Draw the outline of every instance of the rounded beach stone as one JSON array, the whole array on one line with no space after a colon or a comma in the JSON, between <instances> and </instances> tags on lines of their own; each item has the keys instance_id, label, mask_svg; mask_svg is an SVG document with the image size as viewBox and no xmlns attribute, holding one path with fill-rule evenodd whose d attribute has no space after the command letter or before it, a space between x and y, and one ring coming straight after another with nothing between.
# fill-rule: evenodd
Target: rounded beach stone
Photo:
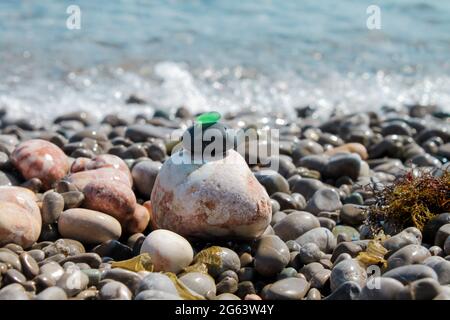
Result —
<instances>
[{"instance_id":1,"label":"rounded beach stone","mask_svg":"<svg viewBox=\"0 0 450 320\"><path fill-rule=\"evenodd\" d=\"M156 227L171 230L181 235L201 238L252 239L261 236L269 225L271 218L271 202L266 191L258 182L240 154L233 150L228 150L227 155L224 159L196 164L183 163L183 161L191 161L187 151L183 150L172 155L163 165L156 180L151 196L152 202L152 218Z\"/></svg>"},{"instance_id":2,"label":"rounded beach stone","mask_svg":"<svg viewBox=\"0 0 450 320\"><path fill-rule=\"evenodd\" d=\"M213 278L207 274L200 272L190 272L186 273L179 277L179 280L187 287L196 293L203 297L205 297L210 294L215 295L216 293L216 286L215 282ZM236 287L237 289L237 284Z\"/></svg>"},{"instance_id":3,"label":"rounded beach stone","mask_svg":"<svg viewBox=\"0 0 450 320\"><path fill-rule=\"evenodd\" d=\"M65 178L68 182L72 184L81 192L85 187L88 184L95 181L107 181L111 182L120 183L130 188L133 186L130 182L129 178L126 174L121 171L111 168L99 168L101 169L82 171L77 172L71 174Z\"/></svg>"},{"instance_id":4,"label":"rounded beach stone","mask_svg":"<svg viewBox=\"0 0 450 320\"><path fill-rule=\"evenodd\" d=\"M365 146L359 143L346 143L346 144L336 147L333 148L326 151L325 154L331 156L335 155L339 153L355 153L359 155L361 159L365 160L369 157L368 156L367 150Z\"/></svg>"},{"instance_id":5,"label":"rounded beach stone","mask_svg":"<svg viewBox=\"0 0 450 320\"><path fill-rule=\"evenodd\" d=\"M400 291L404 288L403 284L399 281L395 279L391 278L378 277L374 277L369 279L366 284L362 289L358 300L395 300L398 293Z\"/></svg>"},{"instance_id":6,"label":"rounded beach stone","mask_svg":"<svg viewBox=\"0 0 450 320\"><path fill-rule=\"evenodd\" d=\"M260 274L264 276L269 277L275 275L281 271L286 267L289 262L290 258L290 253L288 248L284 242L277 236L264 236L258 241L257 245L254 263L255 270Z\"/></svg>"},{"instance_id":7,"label":"rounded beach stone","mask_svg":"<svg viewBox=\"0 0 450 320\"><path fill-rule=\"evenodd\" d=\"M411 244L420 245L422 240L422 234L417 228L411 227L404 230L388 239L383 242L383 246L388 250L394 252L406 246Z\"/></svg>"},{"instance_id":8,"label":"rounded beach stone","mask_svg":"<svg viewBox=\"0 0 450 320\"><path fill-rule=\"evenodd\" d=\"M351 281L356 282L361 288L365 285L367 278L367 274L365 270L358 261L353 259L349 260L347 259L342 261L333 267L330 278L330 286L332 291L334 291L345 282Z\"/></svg>"},{"instance_id":9,"label":"rounded beach stone","mask_svg":"<svg viewBox=\"0 0 450 320\"><path fill-rule=\"evenodd\" d=\"M144 291L151 290L159 291L178 296L178 292L174 284L168 276L164 274L160 273L152 272L142 278L138 285L137 289L137 293Z\"/></svg>"},{"instance_id":10,"label":"rounded beach stone","mask_svg":"<svg viewBox=\"0 0 450 320\"><path fill-rule=\"evenodd\" d=\"M110 216L101 212L85 209L75 208L64 211L61 215L58 222L58 231L63 237L77 240L89 244L98 244L110 240L115 240L119 238L122 232L120 224L117 220Z\"/></svg>"},{"instance_id":11,"label":"rounded beach stone","mask_svg":"<svg viewBox=\"0 0 450 320\"><path fill-rule=\"evenodd\" d=\"M437 280L438 277L435 271L431 268L425 265L421 265L415 264L417 265L409 265L403 266L390 270L382 275L382 277L386 277L395 279L399 281L404 284L407 284L420 279L427 278L431 278Z\"/></svg>"},{"instance_id":12,"label":"rounded beach stone","mask_svg":"<svg viewBox=\"0 0 450 320\"><path fill-rule=\"evenodd\" d=\"M289 185L286 179L281 175L277 172L273 170L264 169L257 172L255 172L255 176L258 181L263 185L269 195L271 195L276 192L280 192L289 193Z\"/></svg>"},{"instance_id":13,"label":"rounded beach stone","mask_svg":"<svg viewBox=\"0 0 450 320\"><path fill-rule=\"evenodd\" d=\"M22 252L19 257L22 267L22 271L25 276L29 279L33 278L39 274L39 267L36 261L30 254L26 252Z\"/></svg>"},{"instance_id":14,"label":"rounded beach stone","mask_svg":"<svg viewBox=\"0 0 450 320\"><path fill-rule=\"evenodd\" d=\"M132 170L132 174L134 185L138 192L144 196L148 199L150 198L156 178L162 166L161 162L149 160L140 161L140 162L133 166Z\"/></svg>"},{"instance_id":15,"label":"rounded beach stone","mask_svg":"<svg viewBox=\"0 0 450 320\"><path fill-rule=\"evenodd\" d=\"M294 241L298 242L302 247L308 243L315 243L323 253L332 253L336 245L336 239L332 232L325 228L321 227L319 228L315 228L305 233Z\"/></svg>"},{"instance_id":16,"label":"rounded beach stone","mask_svg":"<svg viewBox=\"0 0 450 320\"><path fill-rule=\"evenodd\" d=\"M126 187L121 183L106 181L92 181L84 187L83 191L85 198L83 204L85 208L102 212L111 216L118 220L123 226L130 217L134 213L136 205L136 198L132 190Z\"/></svg>"},{"instance_id":17,"label":"rounded beach stone","mask_svg":"<svg viewBox=\"0 0 450 320\"><path fill-rule=\"evenodd\" d=\"M283 241L294 240L310 230L320 227L320 223L318 219L310 213L305 211L294 211L289 214L283 219L273 226L275 234L279 236Z\"/></svg>"},{"instance_id":18,"label":"rounded beach stone","mask_svg":"<svg viewBox=\"0 0 450 320\"><path fill-rule=\"evenodd\" d=\"M4 209L0 211L0 226L2 222L6 226L0 229L0 246L2 242L2 237L6 237L8 233L8 226L15 228L14 225L19 228L27 228L26 233L17 232L18 239L15 241L9 241L5 240L5 244L12 242L26 248L38 239L41 232L42 220L40 210L37 204L37 198L35 193L25 188L12 186L0 186L0 201L3 205ZM16 211L16 213L9 212L9 210ZM13 205L17 205L21 208L19 209ZM11 221L12 218L18 221ZM4 231L5 236L1 236Z\"/></svg>"},{"instance_id":19,"label":"rounded beach stone","mask_svg":"<svg viewBox=\"0 0 450 320\"><path fill-rule=\"evenodd\" d=\"M450 223L448 224L446 224L440 227L437 232L435 237L434 242L435 245L443 248L446 240L450 235Z\"/></svg>"},{"instance_id":20,"label":"rounded beach stone","mask_svg":"<svg viewBox=\"0 0 450 320\"><path fill-rule=\"evenodd\" d=\"M58 287L49 287L38 294L35 299L38 300L67 300L67 295L65 291L62 288Z\"/></svg>"},{"instance_id":21,"label":"rounded beach stone","mask_svg":"<svg viewBox=\"0 0 450 320\"><path fill-rule=\"evenodd\" d=\"M318 190L317 190L307 204L305 211L309 212L316 215L323 211L336 211L342 208L342 204L340 200L339 195L334 189L323 188Z\"/></svg>"},{"instance_id":22,"label":"rounded beach stone","mask_svg":"<svg viewBox=\"0 0 450 320\"><path fill-rule=\"evenodd\" d=\"M354 204L347 203L349 204L344 204L340 211L340 217L342 221L346 224L353 226L355 226L359 225L365 221L368 213L365 206L361 206Z\"/></svg>"},{"instance_id":23,"label":"rounded beach stone","mask_svg":"<svg viewBox=\"0 0 450 320\"><path fill-rule=\"evenodd\" d=\"M436 280L429 278L425 278L413 282L408 285L401 290L397 294L396 299L401 300L431 300L433 299L442 292L441 286Z\"/></svg>"},{"instance_id":24,"label":"rounded beach stone","mask_svg":"<svg viewBox=\"0 0 450 320\"><path fill-rule=\"evenodd\" d=\"M147 227L149 223L150 219L150 213L146 207L142 205L138 204L136 204L135 209L132 215L126 220L124 228L126 232L130 234L139 233L143 232Z\"/></svg>"},{"instance_id":25,"label":"rounded beach stone","mask_svg":"<svg viewBox=\"0 0 450 320\"><path fill-rule=\"evenodd\" d=\"M17 283L13 283L5 286L0 290L0 300L30 300L30 297L26 292L24 288L21 284Z\"/></svg>"},{"instance_id":26,"label":"rounded beach stone","mask_svg":"<svg viewBox=\"0 0 450 320\"><path fill-rule=\"evenodd\" d=\"M404 247L400 249L390 256L387 261L388 265L388 270L390 270L402 266L412 264L420 264L426 259L431 256L431 255L427 248L420 245L411 244Z\"/></svg>"},{"instance_id":27,"label":"rounded beach stone","mask_svg":"<svg viewBox=\"0 0 450 320\"><path fill-rule=\"evenodd\" d=\"M49 189L56 182L63 178L69 170L69 163L68 158L60 148L53 144L47 141L38 139L33 139L20 143L11 155L11 161L25 179L39 178L42 182L45 189Z\"/></svg>"},{"instance_id":28,"label":"rounded beach stone","mask_svg":"<svg viewBox=\"0 0 450 320\"><path fill-rule=\"evenodd\" d=\"M181 236L171 231L160 229L152 232L147 236L141 248L141 253L147 253L151 256L155 271L163 271L177 273L189 265L193 259L193 250L189 242Z\"/></svg>"},{"instance_id":29,"label":"rounded beach stone","mask_svg":"<svg viewBox=\"0 0 450 320\"><path fill-rule=\"evenodd\" d=\"M122 283L117 281L111 281L106 284L100 289L99 296L101 300L131 300L132 296L132 294L128 287Z\"/></svg>"},{"instance_id":30,"label":"rounded beach stone","mask_svg":"<svg viewBox=\"0 0 450 320\"><path fill-rule=\"evenodd\" d=\"M264 299L271 300L300 300L304 298L308 291L310 287L309 283L305 279L299 278L287 278L278 281L270 285L264 292Z\"/></svg>"},{"instance_id":31,"label":"rounded beach stone","mask_svg":"<svg viewBox=\"0 0 450 320\"><path fill-rule=\"evenodd\" d=\"M121 172L127 176L129 181L130 185L132 185L133 181L130 170L127 165L122 159L117 156L109 154L103 154L95 157L96 158L85 160L87 159L83 158L79 161L78 159L72 164L71 169L72 173L81 171L101 169L104 168L109 168L117 170Z\"/></svg>"},{"instance_id":32,"label":"rounded beach stone","mask_svg":"<svg viewBox=\"0 0 450 320\"><path fill-rule=\"evenodd\" d=\"M62 195L55 192L51 191L46 193L43 200L41 214L42 212L42 222L45 224L50 224L56 222L64 209L64 199Z\"/></svg>"},{"instance_id":33,"label":"rounded beach stone","mask_svg":"<svg viewBox=\"0 0 450 320\"><path fill-rule=\"evenodd\" d=\"M330 158L326 167L327 175L328 176L334 179L336 179L342 176L347 176L354 180L358 178L361 166L361 157L357 154L336 154Z\"/></svg>"},{"instance_id":34,"label":"rounded beach stone","mask_svg":"<svg viewBox=\"0 0 450 320\"><path fill-rule=\"evenodd\" d=\"M26 248L30 247L32 244L38 240L41 228L41 222L34 218L30 212L16 204L11 202L0 201L0 246L10 243L14 243Z\"/></svg>"},{"instance_id":35,"label":"rounded beach stone","mask_svg":"<svg viewBox=\"0 0 450 320\"><path fill-rule=\"evenodd\" d=\"M313 262L317 262L324 257L324 253L320 251L319 247L314 243L307 243L303 246L302 246L299 252L299 257L300 261L304 264L308 264Z\"/></svg>"}]
</instances>

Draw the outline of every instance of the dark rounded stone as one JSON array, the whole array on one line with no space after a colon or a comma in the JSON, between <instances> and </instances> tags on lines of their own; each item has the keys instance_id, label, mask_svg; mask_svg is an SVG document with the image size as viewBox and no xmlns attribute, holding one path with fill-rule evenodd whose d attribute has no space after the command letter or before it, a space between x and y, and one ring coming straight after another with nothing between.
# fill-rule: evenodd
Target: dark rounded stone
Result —
<instances>
[{"instance_id":1,"label":"dark rounded stone","mask_svg":"<svg viewBox=\"0 0 450 320\"><path fill-rule=\"evenodd\" d=\"M357 300L360 294L361 290L361 288L359 284L355 282L349 281L343 283L335 290L329 295L325 298L322 300Z\"/></svg>"},{"instance_id":2,"label":"dark rounded stone","mask_svg":"<svg viewBox=\"0 0 450 320\"><path fill-rule=\"evenodd\" d=\"M271 195L277 192L289 193L289 185L286 179L276 171L264 169L255 173L255 176L259 182L263 185L269 195Z\"/></svg>"},{"instance_id":3,"label":"dark rounded stone","mask_svg":"<svg viewBox=\"0 0 450 320\"><path fill-rule=\"evenodd\" d=\"M95 247L92 251L102 257L108 256L117 261L125 260L129 259L133 257L133 252L131 248L127 246L116 240L110 240Z\"/></svg>"},{"instance_id":4,"label":"dark rounded stone","mask_svg":"<svg viewBox=\"0 0 450 320\"><path fill-rule=\"evenodd\" d=\"M70 261L70 262L79 263L86 263L92 268L98 268L102 262L101 257L96 253L83 253L71 256L70 256L61 261L60 264L63 264Z\"/></svg>"},{"instance_id":5,"label":"dark rounded stone","mask_svg":"<svg viewBox=\"0 0 450 320\"><path fill-rule=\"evenodd\" d=\"M62 195L56 192L51 191L45 194L43 200L41 213L42 215L42 224L50 224L56 222L64 209L64 199Z\"/></svg>"},{"instance_id":6,"label":"dark rounded stone","mask_svg":"<svg viewBox=\"0 0 450 320\"><path fill-rule=\"evenodd\" d=\"M24 284L27 280L25 276L22 273L15 269L9 269L3 276L3 284L6 285L14 283Z\"/></svg>"},{"instance_id":7,"label":"dark rounded stone","mask_svg":"<svg viewBox=\"0 0 450 320\"><path fill-rule=\"evenodd\" d=\"M22 267L22 271L25 276L29 279L32 279L39 274L39 267L36 261L29 253L25 252L22 252L19 257Z\"/></svg>"},{"instance_id":8,"label":"dark rounded stone","mask_svg":"<svg viewBox=\"0 0 450 320\"><path fill-rule=\"evenodd\" d=\"M73 208L77 208L80 207L85 198L83 193L79 191L68 191L61 194L62 198L63 196L64 204L64 208L65 210Z\"/></svg>"},{"instance_id":9,"label":"dark rounded stone","mask_svg":"<svg viewBox=\"0 0 450 320\"><path fill-rule=\"evenodd\" d=\"M440 227L446 224L450 223L450 214L449 212L445 212L437 215L432 218L429 222L427 222L423 229L423 241L428 244L433 244L434 242L435 236Z\"/></svg>"}]
</instances>

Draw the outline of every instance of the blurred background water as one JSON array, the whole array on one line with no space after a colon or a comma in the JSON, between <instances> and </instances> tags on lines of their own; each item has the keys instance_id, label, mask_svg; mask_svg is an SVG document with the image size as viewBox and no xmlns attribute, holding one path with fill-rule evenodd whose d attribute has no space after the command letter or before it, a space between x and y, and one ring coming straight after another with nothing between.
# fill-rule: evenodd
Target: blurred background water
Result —
<instances>
[{"instance_id":1,"label":"blurred background water","mask_svg":"<svg viewBox=\"0 0 450 320\"><path fill-rule=\"evenodd\" d=\"M274 110L294 114L293 108L310 104L326 114L335 109L344 112L376 109L383 105L398 106L411 103L437 104L450 111L450 1L426 0L369 1L365 0L336 1L332 0L248 0L244 1L184 0L50 1L0 0L0 104L12 110L12 116L33 116L44 119L73 110L88 110L99 116L115 111L132 114L151 112L155 108L172 110L183 105L195 112L209 110L230 111L247 109ZM381 30L368 30L366 8L373 3L381 8ZM66 29L67 7L74 4L81 8L81 30ZM148 101L148 105L138 106L123 103L132 93Z\"/></svg>"}]
</instances>

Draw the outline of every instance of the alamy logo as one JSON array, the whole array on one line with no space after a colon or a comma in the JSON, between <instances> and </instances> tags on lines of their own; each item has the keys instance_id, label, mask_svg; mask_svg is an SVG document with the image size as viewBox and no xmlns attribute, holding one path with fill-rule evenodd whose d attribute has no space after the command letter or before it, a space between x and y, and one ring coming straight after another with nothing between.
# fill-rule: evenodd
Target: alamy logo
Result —
<instances>
[{"instance_id":1,"label":"alamy logo","mask_svg":"<svg viewBox=\"0 0 450 320\"><path fill-rule=\"evenodd\" d=\"M77 30L81 29L81 10L79 6L75 5L71 5L67 7L66 12L69 16L66 21L66 27L70 30Z\"/></svg>"},{"instance_id":2,"label":"alamy logo","mask_svg":"<svg viewBox=\"0 0 450 320\"><path fill-rule=\"evenodd\" d=\"M366 13L369 15L366 21L366 25L369 30L377 30L381 29L381 10L379 6L375 5L371 5L367 8Z\"/></svg>"}]
</instances>

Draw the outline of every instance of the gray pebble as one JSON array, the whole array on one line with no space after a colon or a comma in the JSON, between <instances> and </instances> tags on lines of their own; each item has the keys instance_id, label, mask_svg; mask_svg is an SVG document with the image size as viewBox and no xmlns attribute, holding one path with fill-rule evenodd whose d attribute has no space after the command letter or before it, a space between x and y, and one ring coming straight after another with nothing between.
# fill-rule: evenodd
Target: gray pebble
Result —
<instances>
[{"instance_id":1,"label":"gray pebble","mask_svg":"<svg viewBox=\"0 0 450 320\"><path fill-rule=\"evenodd\" d=\"M320 222L315 216L308 212L302 211L294 211L286 216L286 217L274 225L274 230L275 234L279 236L283 241L294 240L310 230L320 227Z\"/></svg>"},{"instance_id":2,"label":"gray pebble","mask_svg":"<svg viewBox=\"0 0 450 320\"><path fill-rule=\"evenodd\" d=\"M255 257L254 263L255 269L261 275L269 277L274 275L280 272L289 263L290 257L289 250L285 243L277 236L262 236L258 242Z\"/></svg>"},{"instance_id":3,"label":"gray pebble","mask_svg":"<svg viewBox=\"0 0 450 320\"><path fill-rule=\"evenodd\" d=\"M131 300L132 296L132 294L130 290L123 283L116 281L111 281L104 285L101 289L99 293L99 296L101 300Z\"/></svg>"},{"instance_id":4,"label":"gray pebble","mask_svg":"<svg viewBox=\"0 0 450 320\"><path fill-rule=\"evenodd\" d=\"M44 195L41 212L42 216L42 222L45 224L50 224L56 222L64 209L64 199L62 195L56 192L50 191Z\"/></svg>"},{"instance_id":5,"label":"gray pebble","mask_svg":"<svg viewBox=\"0 0 450 320\"><path fill-rule=\"evenodd\" d=\"M322 211L336 211L342 208L342 204L339 195L334 189L323 188L315 192L311 199L310 198L304 211L306 211L316 215Z\"/></svg>"},{"instance_id":6,"label":"gray pebble","mask_svg":"<svg viewBox=\"0 0 450 320\"><path fill-rule=\"evenodd\" d=\"M38 300L67 300L67 296L66 292L62 289L58 287L49 287L38 294L35 299Z\"/></svg>"},{"instance_id":7,"label":"gray pebble","mask_svg":"<svg viewBox=\"0 0 450 320\"><path fill-rule=\"evenodd\" d=\"M314 243L318 246L321 251L325 253L329 253L333 252L333 251L336 246L336 239L331 231L325 228L319 227L321 228L316 228L309 231L300 236L296 241L301 247L308 243Z\"/></svg>"}]
</instances>

